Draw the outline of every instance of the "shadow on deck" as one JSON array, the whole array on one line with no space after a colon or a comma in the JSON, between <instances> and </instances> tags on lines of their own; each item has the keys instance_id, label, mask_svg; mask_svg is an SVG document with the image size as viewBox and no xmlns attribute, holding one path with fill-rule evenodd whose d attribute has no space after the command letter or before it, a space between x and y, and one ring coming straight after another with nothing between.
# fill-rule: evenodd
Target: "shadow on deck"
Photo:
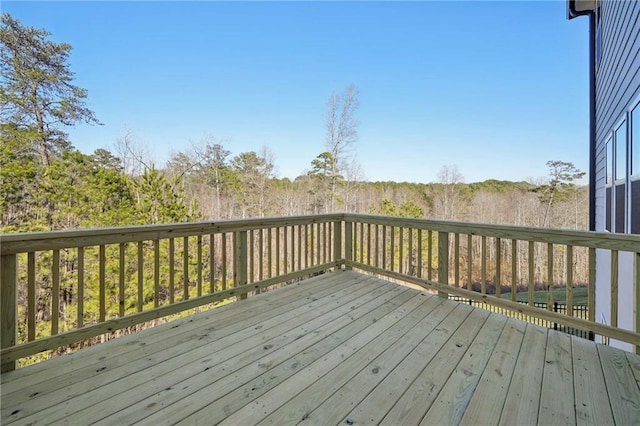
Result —
<instances>
[{"instance_id":1,"label":"shadow on deck","mask_svg":"<svg viewBox=\"0 0 640 426\"><path fill-rule=\"evenodd\" d=\"M629 424L640 419L640 356L536 326L365 275L339 270L235 303L2 375L1 392L2 424L134 424L318 424L577 424Z\"/></svg>"}]
</instances>

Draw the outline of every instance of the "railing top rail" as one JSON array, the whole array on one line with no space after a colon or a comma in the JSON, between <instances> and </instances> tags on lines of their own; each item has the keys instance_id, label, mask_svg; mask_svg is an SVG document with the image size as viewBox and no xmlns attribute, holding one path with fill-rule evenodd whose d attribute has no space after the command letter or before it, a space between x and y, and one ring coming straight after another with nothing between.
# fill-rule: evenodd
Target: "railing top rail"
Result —
<instances>
[{"instance_id":1,"label":"railing top rail","mask_svg":"<svg viewBox=\"0 0 640 426\"><path fill-rule=\"evenodd\" d=\"M392 226L398 226L455 233L459 233L501 238L571 245L592 248L599 248L635 252L640 252L640 235L623 234L562 229L525 227L512 225L506 225L419 219L347 213L343 215L345 220L350 221Z\"/></svg>"},{"instance_id":2,"label":"railing top rail","mask_svg":"<svg viewBox=\"0 0 640 426\"><path fill-rule=\"evenodd\" d=\"M640 235L635 235L562 229L540 228L505 225L391 217L376 215L341 213L261 218L235 220L225 220L210 222L196 222L73 230L4 234L0 234L0 255L46 250L131 242L199 235L293 225L308 224L343 220L391 226L399 226L420 229L531 241L635 252L640 252Z\"/></svg>"},{"instance_id":3,"label":"railing top rail","mask_svg":"<svg viewBox=\"0 0 640 426\"><path fill-rule=\"evenodd\" d=\"M283 226L319 223L343 220L344 214L325 214L279 217L257 218L237 220L225 220L210 222L193 222L153 225L147 225L69 230L7 234L0 234L0 255L5 255L25 252L112 244L189 236L204 235L214 233L239 231Z\"/></svg>"}]
</instances>

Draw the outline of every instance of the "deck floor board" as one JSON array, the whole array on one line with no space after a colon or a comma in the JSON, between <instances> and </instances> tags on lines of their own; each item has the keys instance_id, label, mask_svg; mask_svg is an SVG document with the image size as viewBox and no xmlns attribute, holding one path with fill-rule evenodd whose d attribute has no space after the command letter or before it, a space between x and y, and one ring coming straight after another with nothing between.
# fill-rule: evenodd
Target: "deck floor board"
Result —
<instances>
[{"instance_id":1,"label":"deck floor board","mask_svg":"<svg viewBox=\"0 0 640 426\"><path fill-rule=\"evenodd\" d=\"M1 424L228 424L293 424L314 425L337 424L585 424L628 423L640 417L640 356L556 332L351 271L329 273L117 339L0 376Z\"/></svg>"}]
</instances>

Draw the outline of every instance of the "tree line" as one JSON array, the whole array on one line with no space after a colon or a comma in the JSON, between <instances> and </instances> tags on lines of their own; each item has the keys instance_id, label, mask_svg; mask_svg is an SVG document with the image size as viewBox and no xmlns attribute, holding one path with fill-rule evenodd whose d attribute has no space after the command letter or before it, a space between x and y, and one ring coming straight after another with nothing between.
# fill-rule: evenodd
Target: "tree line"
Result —
<instances>
[{"instance_id":1,"label":"tree line","mask_svg":"<svg viewBox=\"0 0 640 426\"><path fill-rule=\"evenodd\" d=\"M492 180L466 184L462 174L455 165L441 167L436 183L388 182L366 182L357 159L359 92L354 85L330 95L326 104L324 150L305 159L309 170L293 180L276 176L277 160L268 147L236 153L211 136L188 148L174 153L165 165L153 165L133 133L126 133L111 149L101 148L89 154L75 149L65 129L78 123L101 124L94 113L86 106L87 90L77 86L68 62L72 49L67 43L52 43L46 30L27 27L5 12L0 26L0 232L5 233L103 227L336 212L367 213L408 217L578 229L587 229L588 189L576 184L583 175L570 161L548 161L549 177L539 182L516 182ZM73 322L74 314L71 302L77 295L74 285L78 266L77 253L62 254L63 285L62 306L70 306L61 315ZM52 285L44 273L37 276L38 298L38 316L46 321L51 315L48 297ZM118 252L107 250L108 270L117 270ZM88 274L85 294L96 293L96 279ZM50 269L51 259L48 254L39 257L40 270ZM87 318L92 317L94 307L87 306ZM127 279L133 281L135 272L131 270ZM144 303L152 305L159 302L145 299ZM215 267L222 269L219 258ZM21 288L19 298L25 297Z\"/></svg>"}]
</instances>

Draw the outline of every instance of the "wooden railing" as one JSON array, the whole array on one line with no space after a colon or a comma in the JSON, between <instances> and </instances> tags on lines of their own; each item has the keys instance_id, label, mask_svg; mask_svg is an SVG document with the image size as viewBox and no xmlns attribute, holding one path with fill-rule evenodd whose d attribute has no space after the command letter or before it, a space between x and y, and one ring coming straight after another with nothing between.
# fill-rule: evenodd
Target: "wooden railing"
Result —
<instances>
[{"instance_id":1,"label":"wooden railing","mask_svg":"<svg viewBox=\"0 0 640 426\"><path fill-rule=\"evenodd\" d=\"M345 214L346 258L345 264L349 267L419 285L438 292L444 296L453 295L563 325L635 345L637 352L640 342L640 236L565 230L413 219L365 215ZM598 250L610 253L610 324L606 325L595 321L596 254ZM618 288L622 285L633 289L633 331L618 328L619 310ZM577 318L573 309L575 287L587 287L587 319ZM633 273L623 277L618 274L620 252L629 252L633 257ZM554 311L554 290L561 286L566 289L566 315ZM540 287L546 290L546 310L535 306L535 294ZM518 293L527 292L528 306L517 302ZM509 291L510 295L505 298L504 291Z\"/></svg>"},{"instance_id":2,"label":"wooden railing","mask_svg":"<svg viewBox=\"0 0 640 426\"><path fill-rule=\"evenodd\" d=\"M15 361L48 350L53 350L185 311L234 297L245 298L249 292L319 273L340 266L342 255L341 237L342 215L311 216L196 223L2 235L0 240L1 356L2 372L15 368Z\"/></svg>"},{"instance_id":3,"label":"wooden railing","mask_svg":"<svg viewBox=\"0 0 640 426\"><path fill-rule=\"evenodd\" d=\"M640 237L636 236L346 214L321 215L36 233L0 235L0 351L2 371L14 370L17 360L114 333L231 298L244 298L250 293L336 268L346 267L418 285L441 294L461 297L640 346L640 334L618 327L618 286L633 286L636 311L634 321L635 330L640 329L639 301L640 275ZM596 250L611 252L611 271L618 271L619 252L633 252L635 268L631 277L611 273L611 324L597 323L595 316L595 272ZM581 285L587 288L587 319L574 317L574 288ZM553 311L554 288L561 284L566 288L567 316ZM541 287L547 290L546 310L535 307L534 291ZM515 301L523 292L528 296L528 306Z\"/></svg>"}]
</instances>

